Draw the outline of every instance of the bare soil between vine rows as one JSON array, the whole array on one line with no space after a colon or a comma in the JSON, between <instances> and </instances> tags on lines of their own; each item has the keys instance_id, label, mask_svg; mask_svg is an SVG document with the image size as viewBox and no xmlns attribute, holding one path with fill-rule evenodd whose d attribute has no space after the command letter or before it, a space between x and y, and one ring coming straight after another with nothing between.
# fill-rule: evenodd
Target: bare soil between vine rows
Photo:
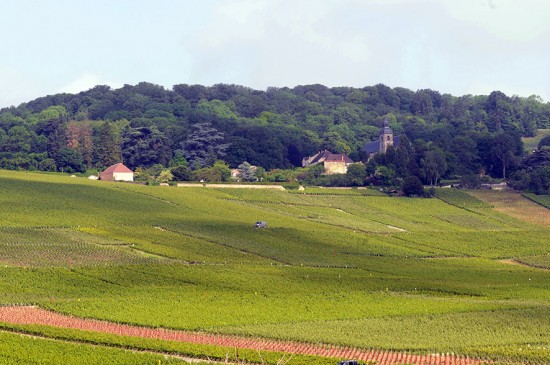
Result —
<instances>
[{"instance_id":1,"label":"bare soil between vine rows","mask_svg":"<svg viewBox=\"0 0 550 365\"><path fill-rule=\"evenodd\" d=\"M158 328L154 328L116 323L98 320L81 318L64 315L32 306L1 306L0 311L0 322L27 325L31 324L98 332L118 335L172 341L219 346L294 354L311 355L341 359L354 359L364 362L372 361L379 365L412 364L417 365L472 365L486 363L487 361L454 354L434 354L422 355L409 353L371 349L363 349L328 345L312 344L256 338L251 338Z\"/></svg>"}]
</instances>

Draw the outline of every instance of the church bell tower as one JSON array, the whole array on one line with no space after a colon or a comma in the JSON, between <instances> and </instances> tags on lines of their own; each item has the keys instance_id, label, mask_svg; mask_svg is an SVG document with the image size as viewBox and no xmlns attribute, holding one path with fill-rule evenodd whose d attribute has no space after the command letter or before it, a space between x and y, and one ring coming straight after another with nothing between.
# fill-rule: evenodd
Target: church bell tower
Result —
<instances>
[{"instance_id":1,"label":"church bell tower","mask_svg":"<svg viewBox=\"0 0 550 365\"><path fill-rule=\"evenodd\" d=\"M389 125L388 119L386 118L384 122L384 124L380 131L380 153L386 153L387 149L389 146L393 146L393 132Z\"/></svg>"}]
</instances>

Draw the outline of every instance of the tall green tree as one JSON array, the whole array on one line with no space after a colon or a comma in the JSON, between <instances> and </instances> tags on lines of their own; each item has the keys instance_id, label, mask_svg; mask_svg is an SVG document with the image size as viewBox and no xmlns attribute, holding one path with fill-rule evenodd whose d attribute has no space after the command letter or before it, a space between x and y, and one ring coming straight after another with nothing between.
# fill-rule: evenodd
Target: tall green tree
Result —
<instances>
[{"instance_id":1,"label":"tall green tree","mask_svg":"<svg viewBox=\"0 0 550 365\"><path fill-rule=\"evenodd\" d=\"M121 149L118 136L116 136L110 123L106 121L100 125L95 134L94 143L95 164L97 167L104 168L122 161L121 153Z\"/></svg>"},{"instance_id":2,"label":"tall green tree","mask_svg":"<svg viewBox=\"0 0 550 365\"><path fill-rule=\"evenodd\" d=\"M355 186L364 186L367 177L366 166L362 163L356 163L350 165L347 170L346 175L349 181L350 185Z\"/></svg>"},{"instance_id":3,"label":"tall green tree","mask_svg":"<svg viewBox=\"0 0 550 365\"><path fill-rule=\"evenodd\" d=\"M14 126L9 130L2 146L2 151L6 152L19 153L26 153L30 152L31 148L31 134L26 127L22 126Z\"/></svg>"},{"instance_id":4,"label":"tall green tree","mask_svg":"<svg viewBox=\"0 0 550 365\"><path fill-rule=\"evenodd\" d=\"M129 126L123 131L122 140L122 154L124 162L129 168L142 167L149 167L158 164L163 166L167 166L171 159L171 151L169 146L169 142L165 135L155 127L142 127L134 128Z\"/></svg>"},{"instance_id":5,"label":"tall green tree","mask_svg":"<svg viewBox=\"0 0 550 365\"><path fill-rule=\"evenodd\" d=\"M223 158L229 145L225 141L225 135L217 129L213 127L211 123L199 123L194 125L193 126L193 131L182 145L185 157L189 162L192 169L196 169L210 165L208 161L213 159L215 161Z\"/></svg>"},{"instance_id":6,"label":"tall green tree","mask_svg":"<svg viewBox=\"0 0 550 365\"><path fill-rule=\"evenodd\" d=\"M76 151L67 147L63 147L56 155L55 162L57 167L59 171L64 172L72 173L77 172L85 172L85 167L81 155Z\"/></svg>"},{"instance_id":7,"label":"tall green tree","mask_svg":"<svg viewBox=\"0 0 550 365\"><path fill-rule=\"evenodd\" d=\"M437 148L432 148L426 152L425 157L421 161L421 166L424 176L431 186L435 186L438 182L440 178L444 175L447 170L447 165L444 153L441 149Z\"/></svg>"}]
</instances>

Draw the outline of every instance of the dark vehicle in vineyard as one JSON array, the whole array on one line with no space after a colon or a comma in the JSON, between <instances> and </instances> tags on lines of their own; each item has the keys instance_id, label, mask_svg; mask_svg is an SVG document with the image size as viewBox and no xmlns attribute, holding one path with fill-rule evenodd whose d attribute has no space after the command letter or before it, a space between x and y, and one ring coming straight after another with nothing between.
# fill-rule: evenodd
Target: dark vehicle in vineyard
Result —
<instances>
[{"instance_id":1,"label":"dark vehicle in vineyard","mask_svg":"<svg viewBox=\"0 0 550 365\"><path fill-rule=\"evenodd\" d=\"M346 361L342 361L337 364L339 365L359 365L358 362L359 361L353 360L344 360Z\"/></svg>"}]
</instances>

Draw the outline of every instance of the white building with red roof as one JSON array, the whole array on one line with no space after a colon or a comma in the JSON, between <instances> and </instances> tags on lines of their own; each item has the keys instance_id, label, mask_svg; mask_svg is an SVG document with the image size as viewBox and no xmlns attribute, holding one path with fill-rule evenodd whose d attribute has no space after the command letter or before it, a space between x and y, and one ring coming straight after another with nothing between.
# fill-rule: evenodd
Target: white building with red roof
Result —
<instances>
[{"instance_id":1,"label":"white building with red roof","mask_svg":"<svg viewBox=\"0 0 550 365\"><path fill-rule=\"evenodd\" d=\"M99 175L100 180L109 181L134 181L134 173L127 167L121 163L116 164L109 167Z\"/></svg>"}]
</instances>

